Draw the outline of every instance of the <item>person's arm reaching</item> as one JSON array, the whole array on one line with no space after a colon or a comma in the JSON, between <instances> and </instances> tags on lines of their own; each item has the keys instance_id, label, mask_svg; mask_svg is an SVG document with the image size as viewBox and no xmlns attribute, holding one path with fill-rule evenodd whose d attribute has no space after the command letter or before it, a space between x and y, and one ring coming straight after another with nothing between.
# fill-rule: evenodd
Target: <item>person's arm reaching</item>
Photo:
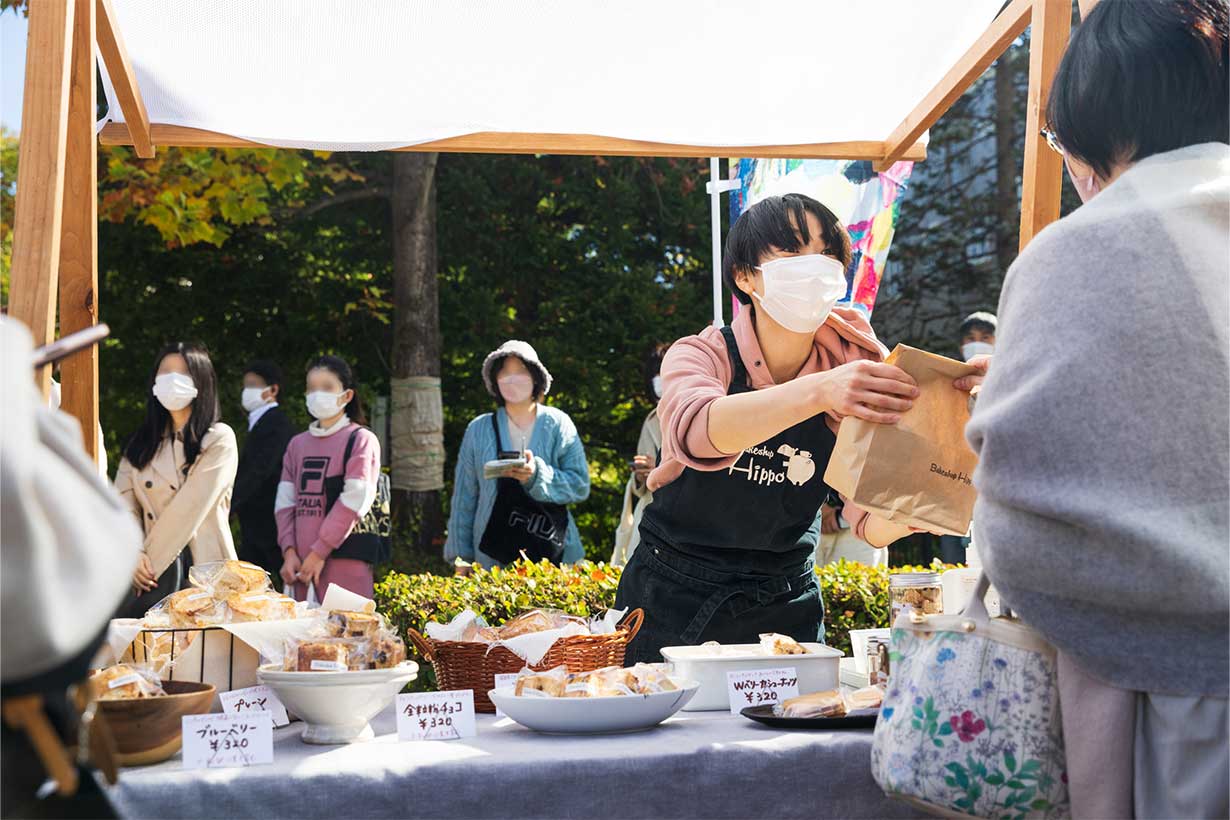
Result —
<instances>
[{"instance_id":1,"label":"person's arm reaching","mask_svg":"<svg viewBox=\"0 0 1230 820\"><path fill-rule=\"evenodd\" d=\"M590 490L590 476L583 445L572 421L566 417L562 417L558 431L560 439L556 466L549 465L542 457L534 456L535 470L526 487L527 493L537 501L563 505L577 503L588 498Z\"/></svg>"}]
</instances>

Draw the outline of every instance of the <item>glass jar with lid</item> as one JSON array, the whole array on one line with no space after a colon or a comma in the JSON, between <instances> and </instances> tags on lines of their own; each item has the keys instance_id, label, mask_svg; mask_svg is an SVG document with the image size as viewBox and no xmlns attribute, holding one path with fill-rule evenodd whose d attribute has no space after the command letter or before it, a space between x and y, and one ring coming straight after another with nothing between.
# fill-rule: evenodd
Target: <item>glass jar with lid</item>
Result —
<instances>
[{"instance_id":1,"label":"glass jar with lid","mask_svg":"<svg viewBox=\"0 0 1230 820\"><path fill-rule=\"evenodd\" d=\"M915 572L891 574L889 587L891 607L891 618L893 624L902 612L913 610L925 615L943 613L943 593L940 573L935 572Z\"/></svg>"}]
</instances>

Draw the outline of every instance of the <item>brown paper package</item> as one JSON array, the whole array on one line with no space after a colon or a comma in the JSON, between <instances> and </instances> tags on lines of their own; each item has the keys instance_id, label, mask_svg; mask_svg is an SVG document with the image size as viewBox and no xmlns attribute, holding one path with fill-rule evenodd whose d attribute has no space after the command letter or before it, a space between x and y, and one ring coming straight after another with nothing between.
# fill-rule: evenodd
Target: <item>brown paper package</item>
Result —
<instances>
[{"instance_id":1,"label":"brown paper package","mask_svg":"<svg viewBox=\"0 0 1230 820\"><path fill-rule=\"evenodd\" d=\"M851 417L843 419L824 478L826 483L857 505L894 522L932 532L963 536L968 533L976 495L971 478L978 459L966 442L964 432L969 416L969 396L953 387L953 380L976 372L970 365L900 344L885 359L917 379L920 395L896 425L882 425Z\"/></svg>"}]
</instances>

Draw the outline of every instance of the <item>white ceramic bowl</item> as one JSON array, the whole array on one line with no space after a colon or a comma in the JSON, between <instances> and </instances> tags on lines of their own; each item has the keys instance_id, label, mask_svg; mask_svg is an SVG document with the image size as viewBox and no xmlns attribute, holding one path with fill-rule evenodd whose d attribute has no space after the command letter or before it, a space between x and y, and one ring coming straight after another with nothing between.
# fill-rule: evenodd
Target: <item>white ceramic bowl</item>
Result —
<instances>
[{"instance_id":1,"label":"white ceramic bowl","mask_svg":"<svg viewBox=\"0 0 1230 820\"><path fill-rule=\"evenodd\" d=\"M698 685L695 681L679 681L679 690L654 694L577 698L517 697L512 686L488 692L491 700L506 716L527 728L540 732L558 734L592 734L648 730L678 712L697 693Z\"/></svg>"},{"instance_id":2,"label":"white ceramic bowl","mask_svg":"<svg viewBox=\"0 0 1230 820\"><path fill-rule=\"evenodd\" d=\"M271 687L288 710L302 719L306 725L301 737L305 743L328 744L341 744L371 739L374 735L368 721L389 705L405 685L417 677L418 665L410 660L390 669L336 672L286 672L277 665L263 665L257 672L258 681Z\"/></svg>"},{"instance_id":3,"label":"white ceramic bowl","mask_svg":"<svg viewBox=\"0 0 1230 820\"><path fill-rule=\"evenodd\" d=\"M711 647L695 646L664 647L661 652L665 660L673 664L675 673L682 678L698 681L700 688L696 695L683 709L687 711L707 711L730 710L727 672L782 668L793 668L797 670L799 693L804 694L838 688L841 651L818 643L802 643L809 653L805 655L764 655L759 644L742 644L726 645L721 648L726 654L716 655Z\"/></svg>"}]
</instances>

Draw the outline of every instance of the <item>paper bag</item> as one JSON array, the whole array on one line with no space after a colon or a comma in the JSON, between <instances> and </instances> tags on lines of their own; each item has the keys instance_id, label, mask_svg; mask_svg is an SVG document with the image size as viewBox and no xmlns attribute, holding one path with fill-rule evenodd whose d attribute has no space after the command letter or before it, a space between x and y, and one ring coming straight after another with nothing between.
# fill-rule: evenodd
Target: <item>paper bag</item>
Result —
<instances>
[{"instance_id":1,"label":"paper bag","mask_svg":"<svg viewBox=\"0 0 1230 820\"><path fill-rule=\"evenodd\" d=\"M970 416L968 394L953 388L952 380L977 372L970 365L899 344L885 360L915 377L921 394L896 425L883 425L851 417L843 419L825 475L825 482L858 506L900 524L934 532L963 536L968 533L976 496L971 477L978 460L966 442L963 431Z\"/></svg>"}]
</instances>

